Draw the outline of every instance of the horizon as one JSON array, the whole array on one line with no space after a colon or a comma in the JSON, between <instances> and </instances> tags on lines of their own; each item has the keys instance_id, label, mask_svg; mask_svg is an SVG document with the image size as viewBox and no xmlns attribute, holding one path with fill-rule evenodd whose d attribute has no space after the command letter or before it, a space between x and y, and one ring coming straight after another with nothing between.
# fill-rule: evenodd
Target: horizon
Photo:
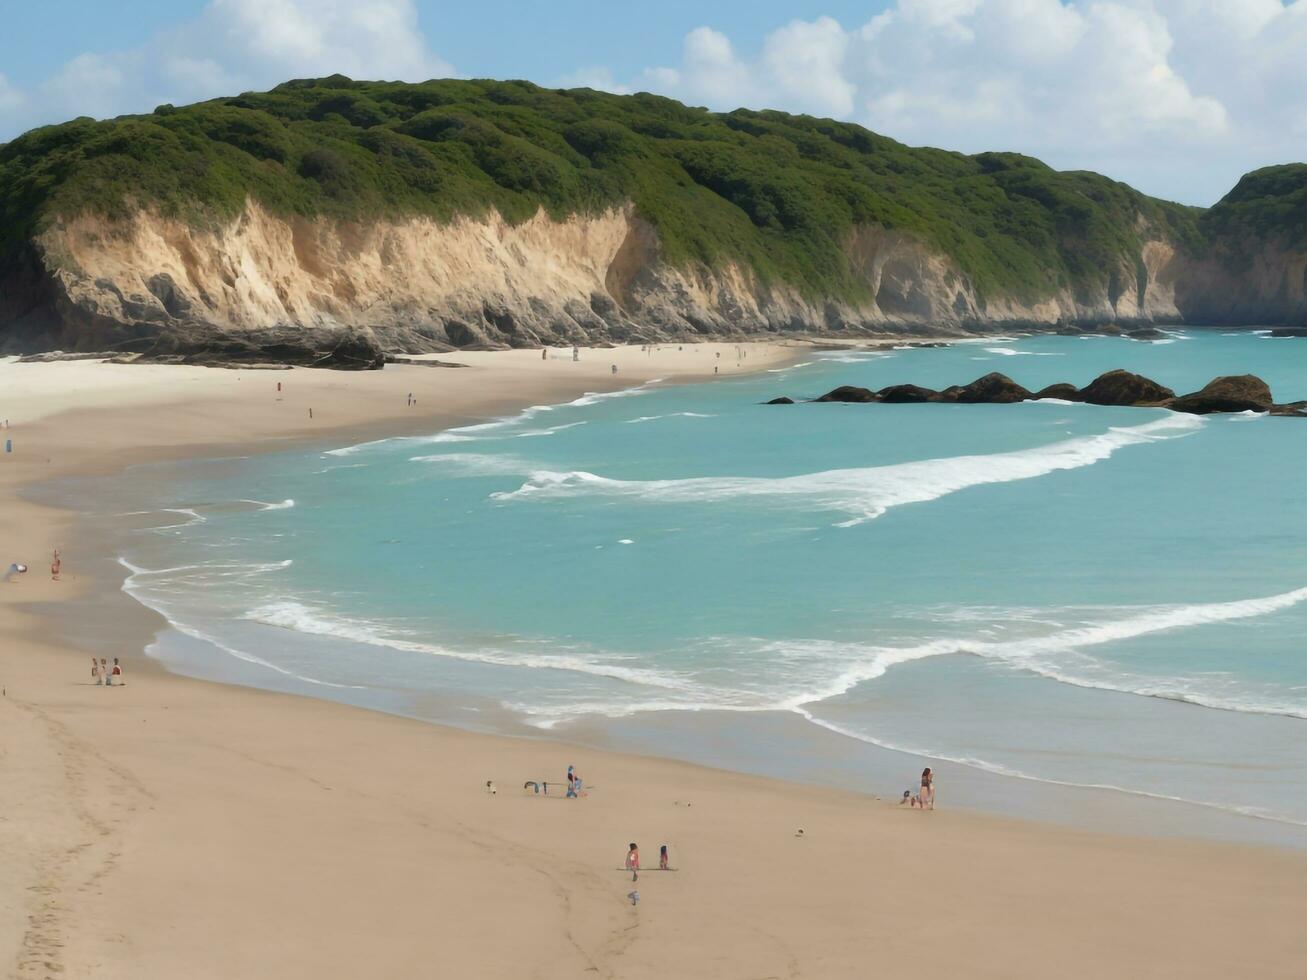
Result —
<instances>
[{"instance_id":1,"label":"horizon","mask_svg":"<svg viewBox=\"0 0 1307 980\"><path fill-rule=\"evenodd\" d=\"M377 0L363 13L335 0L284 0L269 10L250 0L129 0L111 12L77 0L15 11L0 50L0 141L80 116L107 118L271 88L289 79L330 75L408 81L454 78L523 79L546 88L591 88L622 94L645 91L716 111L772 109L849 121L906 144L969 153L1004 151L1035 157L1056 170L1094 171L1164 200L1210 207L1252 169L1300 161L1307 116L1299 108L1307 73L1293 55L1307 39L1307 0L1255 0L1236 9L1209 2L1107 0L1087 8L1054 0L966 0L899 0L863 5L841 0L719 4L706 19L699 7L677 0L654 11L611 10L596 18L580 3L547 13L518 3L446 10L430 0Z\"/></svg>"}]
</instances>

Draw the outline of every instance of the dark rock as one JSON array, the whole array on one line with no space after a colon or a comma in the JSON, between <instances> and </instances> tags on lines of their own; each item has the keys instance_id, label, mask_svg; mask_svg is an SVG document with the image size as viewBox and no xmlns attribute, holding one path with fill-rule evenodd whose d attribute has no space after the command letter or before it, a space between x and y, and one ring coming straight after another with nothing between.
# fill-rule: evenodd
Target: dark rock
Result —
<instances>
[{"instance_id":1,"label":"dark rock","mask_svg":"<svg viewBox=\"0 0 1307 980\"><path fill-rule=\"evenodd\" d=\"M866 388L846 385L838 387L814 400L820 402L867 403L877 401L877 394Z\"/></svg>"},{"instance_id":2,"label":"dark rock","mask_svg":"<svg viewBox=\"0 0 1307 980\"><path fill-rule=\"evenodd\" d=\"M1128 331L1126 335L1131 339L1141 341L1152 341L1166 339L1167 335L1161 331L1154 328L1141 328Z\"/></svg>"},{"instance_id":3,"label":"dark rock","mask_svg":"<svg viewBox=\"0 0 1307 980\"><path fill-rule=\"evenodd\" d=\"M385 362L385 354L375 335L369 330L350 329L342 331L336 344L316 361L314 366L353 370L372 370L381 369Z\"/></svg>"},{"instance_id":4,"label":"dark rock","mask_svg":"<svg viewBox=\"0 0 1307 980\"><path fill-rule=\"evenodd\" d=\"M1282 328L1276 328L1271 331L1271 337L1276 338L1296 338L1307 337L1307 327L1286 327Z\"/></svg>"},{"instance_id":5,"label":"dark rock","mask_svg":"<svg viewBox=\"0 0 1307 980\"><path fill-rule=\"evenodd\" d=\"M1006 404L1029 400L1032 396L1029 391L1005 375L997 372L992 372L962 387L956 394L956 401L963 403L991 403Z\"/></svg>"},{"instance_id":6,"label":"dark rock","mask_svg":"<svg viewBox=\"0 0 1307 980\"><path fill-rule=\"evenodd\" d=\"M1081 393L1075 386L1069 383L1055 383L1044 388L1033 395L1033 399L1056 399L1077 402L1082 401Z\"/></svg>"},{"instance_id":7,"label":"dark rock","mask_svg":"<svg viewBox=\"0 0 1307 980\"><path fill-rule=\"evenodd\" d=\"M1270 409L1270 414L1274 416L1301 417L1307 417L1307 401L1300 401L1281 405L1273 405Z\"/></svg>"},{"instance_id":8,"label":"dark rock","mask_svg":"<svg viewBox=\"0 0 1307 980\"><path fill-rule=\"evenodd\" d=\"M1080 399L1091 404L1103 406L1129 406L1154 404L1175 398L1174 391L1150 379L1121 369L1117 369L1102 374L1079 392Z\"/></svg>"},{"instance_id":9,"label":"dark rock","mask_svg":"<svg viewBox=\"0 0 1307 980\"><path fill-rule=\"evenodd\" d=\"M1219 377L1210 382L1200 391L1177 397L1170 405L1173 411L1195 414L1206 414L1220 412L1269 411L1273 403L1271 391L1263 380L1253 375Z\"/></svg>"},{"instance_id":10,"label":"dark rock","mask_svg":"<svg viewBox=\"0 0 1307 980\"><path fill-rule=\"evenodd\" d=\"M780 396L764 403L767 405L791 405L795 403L793 399L786 396Z\"/></svg>"},{"instance_id":11,"label":"dark rock","mask_svg":"<svg viewBox=\"0 0 1307 980\"><path fill-rule=\"evenodd\" d=\"M882 389L878 392L879 400L885 403L918 403L934 401L938 401L940 397L939 392L912 384L901 384Z\"/></svg>"}]
</instances>

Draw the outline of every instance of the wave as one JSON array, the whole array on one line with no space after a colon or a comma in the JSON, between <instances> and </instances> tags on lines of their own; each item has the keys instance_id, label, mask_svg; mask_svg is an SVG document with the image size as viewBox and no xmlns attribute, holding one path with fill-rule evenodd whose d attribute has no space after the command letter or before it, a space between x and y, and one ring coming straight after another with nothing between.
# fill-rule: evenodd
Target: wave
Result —
<instances>
[{"instance_id":1,"label":"wave","mask_svg":"<svg viewBox=\"0 0 1307 980\"><path fill-rule=\"evenodd\" d=\"M567 671L612 679L654 688L692 692L696 685L688 678L682 679L645 668L606 663L572 653L526 653L491 649L473 650L457 649L391 635L376 625L336 616L296 601L282 601L255 608L244 615L247 620L304 634L333 637L367 645L464 661L502 666Z\"/></svg>"},{"instance_id":2,"label":"wave","mask_svg":"<svg viewBox=\"0 0 1307 980\"><path fill-rule=\"evenodd\" d=\"M627 496L656 502L677 503L709 503L746 498L796 502L804 506L847 512L855 516L836 525L848 528L879 517L892 507L934 500L969 487L1022 480L1086 466L1108 458L1119 448L1164 440L1192 433L1204 424L1200 417L1171 414L1139 426L1113 428L1102 434L1071 439L1036 448L996 454L944 458L875 467L835 470L778 478L744 477L706 477L641 481L612 479L584 471L535 471L518 490L493 493L491 498L505 502L529 499L552 499L590 495Z\"/></svg>"},{"instance_id":3,"label":"wave","mask_svg":"<svg viewBox=\"0 0 1307 980\"><path fill-rule=\"evenodd\" d=\"M716 416L709 414L691 412L687 411L685 412L678 412L649 416L642 416L632 419L624 420L624 424L633 424L672 418L682 417L689 418L711 418Z\"/></svg>"},{"instance_id":4,"label":"wave","mask_svg":"<svg viewBox=\"0 0 1307 980\"><path fill-rule=\"evenodd\" d=\"M258 506L260 510L269 511L288 509L295 507L295 500L289 498L275 503L249 499L241 499L236 502L242 503L246 503Z\"/></svg>"},{"instance_id":5,"label":"wave","mask_svg":"<svg viewBox=\"0 0 1307 980\"><path fill-rule=\"evenodd\" d=\"M459 470L468 476L499 475L519 475L530 471L530 464L515 456L490 454L450 452L441 454L435 454L410 457L410 462L439 463Z\"/></svg>"}]
</instances>

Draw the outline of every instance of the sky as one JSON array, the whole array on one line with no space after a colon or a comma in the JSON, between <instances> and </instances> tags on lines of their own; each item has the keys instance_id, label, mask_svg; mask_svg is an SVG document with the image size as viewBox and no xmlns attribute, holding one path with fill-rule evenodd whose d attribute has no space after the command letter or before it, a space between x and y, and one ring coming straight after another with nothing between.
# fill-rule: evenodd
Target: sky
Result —
<instances>
[{"instance_id":1,"label":"sky","mask_svg":"<svg viewBox=\"0 0 1307 980\"><path fill-rule=\"evenodd\" d=\"M1248 169L1307 159L1307 0L752 0L643 0L536 0L530 2L387 0L0 0L0 142L29 128L82 115L104 117L269 87L289 78L332 74L413 81L444 76L525 78L545 86L589 86L617 92L652 91L713 109L774 108L851 120L904 142L971 152L1009 150L1031 154L1058 168L1096 170L1158 196L1200 206L1215 203Z\"/></svg>"}]
</instances>

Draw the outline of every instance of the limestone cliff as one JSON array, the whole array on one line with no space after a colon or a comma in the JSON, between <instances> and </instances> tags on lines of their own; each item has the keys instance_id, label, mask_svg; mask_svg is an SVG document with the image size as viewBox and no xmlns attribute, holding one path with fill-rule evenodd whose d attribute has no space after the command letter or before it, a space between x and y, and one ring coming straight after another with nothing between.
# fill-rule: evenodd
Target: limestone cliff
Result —
<instances>
[{"instance_id":1,"label":"limestone cliff","mask_svg":"<svg viewBox=\"0 0 1307 980\"><path fill-rule=\"evenodd\" d=\"M1213 300L1201 294L1205 273L1178 261L1174 245L1148 240L1135 268L1114 270L1107 288L1087 293L1067 289L1037 302L981 295L951 260L908 234L861 226L848 237L846 253L868 297L860 302L806 297L785 284L765 283L741 265L676 267L662 260L658 233L628 206L558 221L542 213L515 226L497 216L444 223L420 217L366 222L279 217L249 201L239 217L217 226L198 227L141 209L121 220L89 215L55 223L35 240L30 263L10 271L4 291L5 350L115 350L170 354L229 350L233 343L280 360L296 350L326 349L344 328L363 328L391 352L420 352L472 346L510 346L677 339L786 331L820 334L955 332L1126 321L1178 321Z\"/></svg>"}]
</instances>

